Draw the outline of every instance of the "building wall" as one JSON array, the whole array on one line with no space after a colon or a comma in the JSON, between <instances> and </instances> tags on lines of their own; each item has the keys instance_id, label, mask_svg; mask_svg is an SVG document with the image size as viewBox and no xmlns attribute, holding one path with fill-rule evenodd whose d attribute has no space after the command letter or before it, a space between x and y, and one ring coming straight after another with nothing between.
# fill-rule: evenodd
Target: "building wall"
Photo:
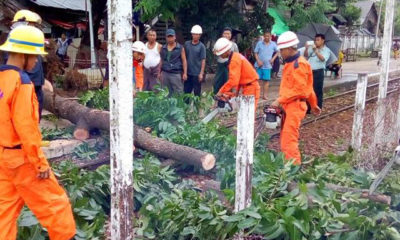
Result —
<instances>
[{"instance_id":1,"label":"building wall","mask_svg":"<svg viewBox=\"0 0 400 240\"><path fill-rule=\"evenodd\" d=\"M375 7L372 7L369 12L366 19L365 20L362 25L362 28L368 29L371 33L375 33L377 27L378 15L377 11L376 11Z\"/></svg>"}]
</instances>

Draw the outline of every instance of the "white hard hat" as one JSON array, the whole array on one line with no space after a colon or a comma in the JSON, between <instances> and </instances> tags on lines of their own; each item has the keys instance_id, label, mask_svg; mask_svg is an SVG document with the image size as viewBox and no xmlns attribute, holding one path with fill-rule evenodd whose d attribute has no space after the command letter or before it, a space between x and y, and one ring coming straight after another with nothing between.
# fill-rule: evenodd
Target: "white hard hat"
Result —
<instances>
[{"instance_id":1,"label":"white hard hat","mask_svg":"<svg viewBox=\"0 0 400 240\"><path fill-rule=\"evenodd\" d=\"M218 39L214 46L214 53L218 56L219 56L226 52L232 48L232 42L229 40L223 37Z\"/></svg>"},{"instance_id":2,"label":"white hard hat","mask_svg":"<svg viewBox=\"0 0 400 240\"><path fill-rule=\"evenodd\" d=\"M132 50L135 52L143 53L144 55L145 51L145 44L143 42L139 41L135 41L132 46Z\"/></svg>"},{"instance_id":3,"label":"white hard hat","mask_svg":"<svg viewBox=\"0 0 400 240\"><path fill-rule=\"evenodd\" d=\"M191 30L191 33L194 34L202 34L202 30L201 26L197 25L194 25Z\"/></svg>"},{"instance_id":4,"label":"white hard hat","mask_svg":"<svg viewBox=\"0 0 400 240\"><path fill-rule=\"evenodd\" d=\"M282 33L279 37L277 42L277 46L279 50L282 49L291 47L296 46L299 42L299 40L297 36L294 32L290 31L289 31Z\"/></svg>"}]
</instances>

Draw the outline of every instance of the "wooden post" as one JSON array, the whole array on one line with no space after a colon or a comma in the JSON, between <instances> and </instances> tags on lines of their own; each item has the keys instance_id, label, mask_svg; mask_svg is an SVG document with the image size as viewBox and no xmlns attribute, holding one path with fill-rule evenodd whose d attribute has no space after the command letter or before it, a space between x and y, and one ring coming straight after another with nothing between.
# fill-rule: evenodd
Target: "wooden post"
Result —
<instances>
[{"instance_id":1,"label":"wooden post","mask_svg":"<svg viewBox=\"0 0 400 240\"><path fill-rule=\"evenodd\" d=\"M252 176L254 135L255 107L255 100L253 96L241 96L239 102L240 100L240 106L238 114L237 131L237 140L236 163L236 176L235 199L235 212L237 212L248 207L251 202L251 186Z\"/></svg>"},{"instance_id":2,"label":"wooden post","mask_svg":"<svg viewBox=\"0 0 400 240\"><path fill-rule=\"evenodd\" d=\"M108 0L108 20L109 42L108 53L110 76L110 153L111 179L111 240L129 240L133 239L133 181L132 175L133 167L133 86L132 77L133 79L132 63L132 0Z\"/></svg>"},{"instance_id":3,"label":"wooden post","mask_svg":"<svg viewBox=\"0 0 400 240\"><path fill-rule=\"evenodd\" d=\"M385 21L384 26L384 31L382 51L382 60L380 74L379 88L378 103L377 101L378 106L377 110L375 114L375 127L374 142L374 146L381 144L383 142L384 122L384 118L386 113L385 98L386 100L390 63L390 56L392 41L392 33L393 29L392 27L394 15L394 0L387 0L386 3Z\"/></svg>"},{"instance_id":4,"label":"wooden post","mask_svg":"<svg viewBox=\"0 0 400 240\"><path fill-rule=\"evenodd\" d=\"M356 95L355 102L355 109L353 122L352 135L352 140L351 144L353 148L358 153L361 149L362 140L363 122L363 116L365 107L365 103L366 93L368 81L368 77L367 73L359 73L358 76Z\"/></svg>"}]
</instances>

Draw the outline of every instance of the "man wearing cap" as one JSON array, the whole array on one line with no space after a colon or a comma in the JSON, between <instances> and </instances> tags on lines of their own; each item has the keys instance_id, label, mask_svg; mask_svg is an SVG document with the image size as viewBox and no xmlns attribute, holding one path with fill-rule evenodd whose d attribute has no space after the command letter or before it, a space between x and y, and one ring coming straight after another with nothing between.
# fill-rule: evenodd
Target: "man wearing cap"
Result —
<instances>
[{"instance_id":1,"label":"man wearing cap","mask_svg":"<svg viewBox=\"0 0 400 240\"><path fill-rule=\"evenodd\" d=\"M232 42L225 38L221 38L216 41L214 48L215 55L219 56L224 59L229 59L228 66L228 81L224 84L216 95L217 96L233 97L234 95L238 95L241 91L243 95L249 95L255 97L255 110L257 107L257 105L260 94L260 87L258 81L258 77L257 73L251 63L241 54L236 52L232 52ZM233 89L237 93L231 93Z\"/></svg>"},{"instance_id":2,"label":"man wearing cap","mask_svg":"<svg viewBox=\"0 0 400 240\"><path fill-rule=\"evenodd\" d=\"M169 28L166 32L166 36L167 43L162 47L160 55L161 55L161 80L162 84L168 88L169 92L169 96L176 94L183 93L183 81L187 81L187 64L185 52L184 48L180 44L176 42L175 30Z\"/></svg>"},{"instance_id":3,"label":"man wearing cap","mask_svg":"<svg viewBox=\"0 0 400 240\"><path fill-rule=\"evenodd\" d=\"M279 97L270 105L276 107L282 106L285 112L285 119L282 125L281 136L281 149L287 160L294 160L295 165L301 165L301 157L298 145L299 133L300 124L307 111L307 101L311 106L311 110L315 115L319 115L321 111L317 104L317 99L313 89L313 75L311 67L305 58L301 56L297 49L297 45L299 41L296 34L290 31L284 33L279 37L277 45L281 55L285 62L282 74L282 78L279 93Z\"/></svg>"},{"instance_id":4,"label":"man wearing cap","mask_svg":"<svg viewBox=\"0 0 400 240\"><path fill-rule=\"evenodd\" d=\"M188 70L187 77L187 81L184 82L184 92L187 94L194 92L194 96L200 96L201 92L201 84L204 79L204 73L206 61L206 49L204 43L200 42L200 38L202 33L202 28L198 25L196 25L191 28L192 40L190 41L186 41L184 45L185 53L187 58Z\"/></svg>"}]
</instances>

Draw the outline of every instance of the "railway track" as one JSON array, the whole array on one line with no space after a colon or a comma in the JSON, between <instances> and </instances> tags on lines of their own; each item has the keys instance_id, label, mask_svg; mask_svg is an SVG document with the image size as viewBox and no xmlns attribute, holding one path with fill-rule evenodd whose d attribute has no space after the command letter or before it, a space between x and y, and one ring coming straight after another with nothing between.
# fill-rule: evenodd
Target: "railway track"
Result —
<instances>
[{"instance_id":1,"label":"railway track","mask_svg":"<svg viewBox=\"0 0 400 240\"><path fill-rule=\"evenodd\" d=\"M324 98L325 102L334 100L335 101L341 97L348 99L352 99L351 103L347 100L343 101L345 104L338 104L332 109L328 109L327 112L324 105L324 113L319 116L315 117L311 115L308 115L301 125L302 126L308 125L316 122L333 116L342 112L354 109L355 105L354 101L355 97L356 89L350 90L336 95ZM378 90L379 83L375 83L367 86L366 100L366 104L377 100L378 96L377 90ZM389 95L399 91L400 87L400 78L393 78L388 81L388 88L387 95ZM271 139L279 136L281 130L276 130L270 133Z\"/></svg>"},{"instance_id":2,"label":"railway track","mask_svg":"<svg viewBox=\"0 0 400 240\"><path fill-rule=\"evenodd\" d=\"M337 114L354 108L354 104L356 91L356 88L330 96L324 98L324 106L323 113L319 116L315 117L311 115L307 115L305 119L302 123L302 126L308 125L320 120L325 119ZM379 83L374 83L367 86L366 103L372 102L378 99L378 91ZM400 77L399 77L388 80L388 95L394 93L400 89ZM262 125L263 114L256 116L256 128L256 136L262 128L261 123ZM223 125L229 128L236 126L236 115L232 119L224 122ZM271 137L272 138L279 136L280 130L266 130ZM260 106L259 109L261 108L264 106Z\"/></svg>"}]
</instances>

